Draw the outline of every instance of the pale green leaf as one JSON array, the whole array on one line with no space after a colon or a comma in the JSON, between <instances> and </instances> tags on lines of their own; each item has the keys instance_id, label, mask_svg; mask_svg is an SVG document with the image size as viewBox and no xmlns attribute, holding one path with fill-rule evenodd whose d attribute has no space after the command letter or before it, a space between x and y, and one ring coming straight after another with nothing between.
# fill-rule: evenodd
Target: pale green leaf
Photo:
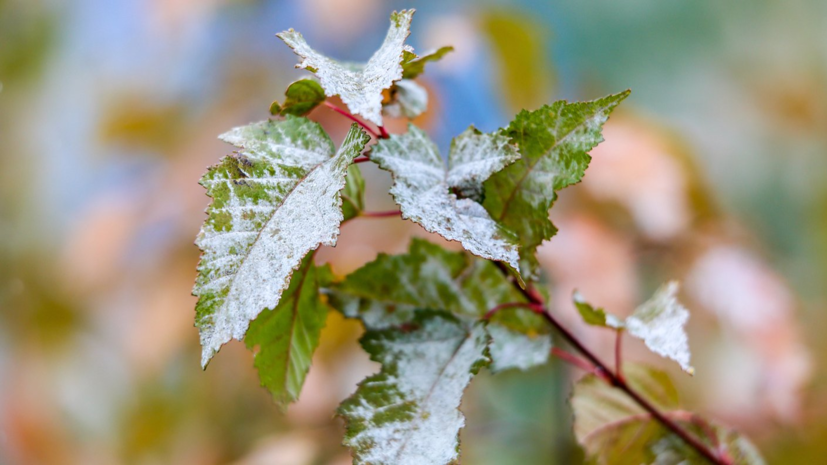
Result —
<instances>
[{"instance_id":1,"label":"pale green leaf","mask_svg":"<svg viewBox=\"0 0 827 465\"><path fill-rule=\"evenodd\" d=\"M543 365L548 361L552 345L550 334L538 334L528 335L498 324L491 323L487 327L491 340L489 349L492 362L490 368L493 373L514 369L526 370L535 366Z\"/></svg>"},{"instance_id":2,"label":"pale green leaf","mask_svg":"<svg viewBox=\"0 0 827 465\"><path fill-rule=\"evenodd\" d=\"M209 169L200 181L213 201L207 211L208 216L196 241L202 253L193 294L199 297L196 307L196 325L200 331L204 367L221 346L232 338L242 340L251 321L264 309L276 307L293 274L306 254L320 245L335 245L343 215L339 193L345 185L345 174L349 164L363 149L370 137L354 124L338 152L334 153L334 146L320 126L306 119L288 115L284 121L267 121L236 128L220 137L241 149Z\"/></svg>"},{"instance_id":3,"label":"pale green leaf","mask_svg":"<svg viewBox=\"0 0 827 465\"><path fill-rule=\"evenodd\" d=\"M384 104L383 110L385 114L391 117L405 117L411 119L418 116L427 110L428 100L428 95L427 90L412 80L403 79L395 83L391 90L391 102Z\"/></svg>"},{"instance_id":4,"label":"pale green leaf","mask_svg":"<svg viewBox=\"0 0 827 465\"><path fill-rule=\"evenodd\" d=\"M403 70L402 66L403 52L413 50L403 43L409 34L410 25L414 9L391 13L391 26L382 45L364 65L338 62L323 55L314 50L307 44L302 35L293 29L277 34L302 59L296 67L308 69L318 76L327 96L339 95L350 111L378 125L382 125L382 91L402 78Z\"/></svg>"},{"instance_id":5,"label":"pale green leaf","mask_svg":"<svg viewBox=\"0 0 827 465\"><path fill-rule=\"evenodd\" d=\"M663 286L654 294L652 298L636 309L632 315L627 318L625 324L627 332L631 335L643 340L648 348L659 355L675 360L683 370L690 374L694 374L694 369L690 365L690 353L687 336L684 327L689 317L689 313L686 308L681 305L676 296L679 286L678 282L672 281Z\"/></svg>"},{"instance_id":6,"label":"pale green leaf","mask_svg":"<svg viewBox=\"0 0 827 465\"><path fill-rule=\"evenodd\" d=\"M287 289L276 307L262 311L251 324L244 338L245 343L250 349L255 351L254 364L259 373L262 385L270 391L275 401L284 409L288 403L297 399L310 366L313 353L318 345L320 332L325 322L328 307L322 300L319 293L320 285L331 280L328 267L318 268L313 264L313 251L304 258L300 267L294 274Z\"/></svg>"},{"instance_id":7,"label":"pale green leaf","mask_svg":"<svg viewBox=\"0 0 827 465\"><path fill-rule=\"evenodd\" d=\"M288 115L301 116L307 114L320 104L325 101L326 97L324 91L319 83L311 79L301 79L290 84L285 92L286 99L282 105L275 101L271 104L270 113L274 115Z\"/></svg>"},{"instance_id":8,"label":"pale green leaf","mask_svg":"<svg viewBox=\"0 0 827 465\"><path fill-rule=\"evenodd\" d=\"M382 364L382 371L362 381L354 395L342 403L338 412L346 421L345 445L351 448L355 464L379 464L412 465L457 463L459 454L459 431L464 425L464 418L459 408L465 388L476 373L489 363L487 351L488 337L482 322L469 327L445 314L428 312L419 314L412 324L404 328L368 331L360 341L373 360Z\"/></svg>"},{"instance_id":9,"label":"pale green leaf","mask_svg":"<svg viewBox=\"0 0 827 465\"><path fill-rule=\"evenodd\" d=\"M574 430L576 439L584 449L587 463L632 465L647 464L665 465L692 464L704 465L709 463L678 437L666 429L622 391L611 386L597 376L590 374L582 378L575 386L571 401L574 412ZM676 389L665 372L632 364L626 364L624 372L627 383L640 394L673 420L701 440L709 449L716 450L720 446L732 460L733 465L757 465L765 463L748 439L729 429L703 419L696 415L678 410L679 406Z\"/></svg>"},{"instance_id":10,"label":"pale green leaf","mask_svg":"<svg viewBox=\"0 0 827 465\"><path fill-rule=\"evenodd\" d=\"M629 90L593 101L574 103L559 101L530 112L525 110L519 113L507 129L512 141L518 145L521 157L518 161L492 176L484 185L485 195L484 206L492 218L518 237L520 249L520 271L524 279L536 279L538 264L535 253L537 247L556 233L556 229L548 218L548 212L557 197L556 191L580 181L590 160L589 151L602 141L601 128L613 109L629 95Z\"/></svg>"},{"instance_id":11,"label":"pale green leaf","mask_svg":"<svg viewBox=\"0 0 827 465\"><path fill-rule=\"evenodd\" d=\"M423 54L421 57L411 52L405 52L402 65L403 69L403 79L414 79L424 72L425 64L429 62L435 62L440 60L448 53L453 51L455 47L449 46L444 46L434 50L432 50Z\"/></svg>"},{"instance_id":12,"label":"pale green leaf","mask_svg":"<svg viewBox=\"0 0 827 465\"><path fill-rule=\"evenodd\" d=\"M427 230L440 235L447 239L461 242L464 248L481 257L503 262L516 269L518 265L519 252L512 240L491 218L482 206L472 198L458 198L453 191L475 190L490 176L516 160L519 156L515 148L508 143L508 138L499 133L483 134L472 127L453 140L446 165L435 145L422 130L411 124L407 133L381 140L373 149L371 159L393 174L394 183L390 191L396 202L400 205L403 217L420 224Z\"/></svg>"}]
</instances>

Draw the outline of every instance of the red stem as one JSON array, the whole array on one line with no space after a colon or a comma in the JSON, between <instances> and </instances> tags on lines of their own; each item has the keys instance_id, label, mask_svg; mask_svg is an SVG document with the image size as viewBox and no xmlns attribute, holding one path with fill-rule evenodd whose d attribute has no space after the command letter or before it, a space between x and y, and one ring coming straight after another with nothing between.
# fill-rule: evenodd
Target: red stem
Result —
<instances>
[{"instance_id":1,"label":"red stem","mask_svg":"<svg viewBox=\"0 0 827 465\"><path fill-rule=\"evenodd\" d=\"M514 281L515 287L525 296L530 303L541 306L543 310L540 314L558 331L565 340L594 365L595 369L601 371L605 374L604 378L611 385L621 390L634 400L637 404L652 415L657 421L670 430L710 462L717 465L731 465L731 461L727 458L718 456L698 439L656 407L627 384L623 377L614 373L592 352L588 349L545 308L542 298L537 292L530 287L523 289Z\"/></svg>"},{"instance_id":2,"label":"red stem","mask_svg":"<svg viewBox=\"0 0 827 465\"><path fill-rule=\"evenodd\" d=\"M397 210L392 211L372 212L364 211L360 213L360 216L367 217L377 218L397 216L401 214L401 211Z\"/></svg>"},{"instance_id":3,"label":"red stem","mask_svg":"<svg viewBox=\"0 0 827 465\"><path fill-rule=\"evenodd\" d=\"M364 122L347 111L336 106L332 104L327 101L326 100L323 104L334 111L350 119L358 124L366 130L375 137L380 138L387 138L387 132L386 134L382 128L379 129L384 133L384 137L382 134L378 133Z\"/></svg>"},{"instance_id":4,"label":"red stem","mask_svg":"<svg viewBox=\"0 0 827 465\"><path fill-rule=\"evenodd\" d=\"M379 132L380 132L380 136L378 137L385 139L389 138L389 134L388 133L385 129L384 126L378 126Z\"/></svg>"},{"instance_id":5,"label":"red stem","mask_svg":"<svg viewBox=\"0 0 827 465\"><path fill-rule=\"evenodd\" d=\"M370 161L370 158L365 156L361 157L358 157L354 159L352 163L356 163L356 164Z\"/></svg>"}]
</instances>

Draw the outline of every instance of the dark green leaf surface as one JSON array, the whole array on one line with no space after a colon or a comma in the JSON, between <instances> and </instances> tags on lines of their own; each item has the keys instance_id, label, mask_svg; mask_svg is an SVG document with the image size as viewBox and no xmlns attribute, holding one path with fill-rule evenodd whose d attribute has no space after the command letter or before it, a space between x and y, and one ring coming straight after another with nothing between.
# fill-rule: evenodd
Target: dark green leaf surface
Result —
<instances>
[{"instance_id":1,"label":"dark green leaf surface","mask_svg":"<svg viewBox=\"0 0 827 465\"><path fill-rule=\"evenodd\" d=\"M274 115L287 115L302 116L308 113L321 103L325 101L326 97L323 89L319 83L311 79L304 79L293 82L289 85L285 92L286 99L282 105L275 101L271 104L270 113Z\"/></svg>"},{"instance_id":2,"label":"dark green leaf surface","mask_svg":"<svg viewBox=\"0 0 827 465\"><path fill-rule=\"evenodd\" d=\"M548 218L548 212L556 199L558 190L580 181L590 161L589 151L602 141L601 129L613 109L629 95L629 90L593 101L573 103L559 101L530 112L525 110L519 113L506 130L512 141L518 145L522 158L490 177L485 183L485 200L483 205L494 219L517 236L520 246L520 271L525 279L536 279L538 264L535 255L536 248L545 240L549 239L558 231Z\"/></svg>"}]
</instances>

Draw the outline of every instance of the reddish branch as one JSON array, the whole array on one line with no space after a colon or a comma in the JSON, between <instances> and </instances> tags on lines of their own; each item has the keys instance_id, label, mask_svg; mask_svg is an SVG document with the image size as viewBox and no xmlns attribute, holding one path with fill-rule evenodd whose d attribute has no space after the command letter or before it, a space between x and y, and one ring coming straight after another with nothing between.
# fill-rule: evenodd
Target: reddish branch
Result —
<instances>
[{"instance_id":1,"label":"reddish branch","mask_svg":"<svg viewBox=\"0 0 827 465\"><path fill-rule=\"evenodd\" d=\"M558 321L546 308L542 297L529 285L525 288L520 287L517 283L513 282L516 288L525 296L532 308L539 307L543 310L538 313L551 325L558 331L563 338L590 362L604 380L614 387L623 391L662 425L670 430L701 455L712 463L718 465L731 465L731 459L723 454L719 456L705 445L701 441L642 396L628 384L619 372L613 372L590 350L584 346L582 342ZM575 357L575 365L583 367L583 360ZM620 357L618 349L615 356ZM563 357L567 362L570 357ZM502 266L503 271L508 272Z\"/></svg>"},{"instance_id":2,"label":"reddish branch","mask_svg":"<svg viewBox=\"0 0 827 465\"><path fill-rule=\"evenodd\" d=\"M378 132L372 128L366 123L349 112L327 101L324 101L323 104L327 107L336 112L357 123L358 124L375 137L385 139L390 136L382 126L378 126L379 132Z\"/></svg>"},{"instance_id":3,"label":"reddish branch","mask_svg":"<svg viewBox=\"0 0 827 465\"><path fill-rule=\"evenodd\" d=\"M358 157L353 160L353 163L361 163L370 161L369 157L365 156L361 156L363 157Z\"/></svg>"}]
</instances>

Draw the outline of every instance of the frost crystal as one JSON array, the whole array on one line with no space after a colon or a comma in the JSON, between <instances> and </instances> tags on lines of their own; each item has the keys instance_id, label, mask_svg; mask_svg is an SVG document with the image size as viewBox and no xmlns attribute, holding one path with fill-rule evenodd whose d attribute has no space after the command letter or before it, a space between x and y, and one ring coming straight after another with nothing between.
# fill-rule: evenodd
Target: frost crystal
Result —
<instances>
[{"instance_id":1,"label":"frost crystal","mask_svg":"<svg viewBox=\"0 0 827 465\"><path fill-rule=\"evenodd\" d=\"M507 137L498 133L483 134L471 127L452 141L447 168L435 145L422 130L410 124L408 133L382 140L376 145L370 157L383 168L392 172L395 181L390 191L401 208L404 217L420 224L427 230L438 234L447 239L461 242L466 249L480 257L504 262L518 270L519 251L517 247L477 201L473 197L481 191L483 182L491 175L519 158L516 148L509 144ZM460 194L472 198L458 198L455 192Z\"/></svg>"},{"instance_id":2,"label":"frost crystal","mask_svg":"<svg viewBox=\"0 0 827 465\"><path fill-rule=\"evenodd\" d=\"M409 34L411 20L415 9L393 12L389 30L382 45L365 64L357 64L337 62L313 50L306 42L301 34L291 29L277 35L302 58L297 67L307 69L318 76L327 96L339 95L352 113L357 114L378 125L382 126L382 91L390 87L396 81L402 79L403 72L402 63L405 52L412 53L412 48L403 43Z\"/></svg>"},{"instance_id":3,"label":"frost crystal","mask_svg":"<svg viewBox=\"0 0 827 465\"><path fill-rule=\"evenodd\" d=\"M193 294L199 297L196 309L196 325L200 331L204 367L221 346L232 338L242 340L250 323L263 309L276 307L288 285L292 274L306 254L320 245L335 245L343 217L339 192L345 186L345 173L351 160L360 153L370 137L354 124L338 152L333 156L334 146L319 125L303 118L289 116L284 122L265 121L234 129L220 137L241 149L238 153L224 158L218 165L211 167L200 181L214 200L207 211L208 216L195 243L203 250Z\"/></svg>"}]
</instances>

